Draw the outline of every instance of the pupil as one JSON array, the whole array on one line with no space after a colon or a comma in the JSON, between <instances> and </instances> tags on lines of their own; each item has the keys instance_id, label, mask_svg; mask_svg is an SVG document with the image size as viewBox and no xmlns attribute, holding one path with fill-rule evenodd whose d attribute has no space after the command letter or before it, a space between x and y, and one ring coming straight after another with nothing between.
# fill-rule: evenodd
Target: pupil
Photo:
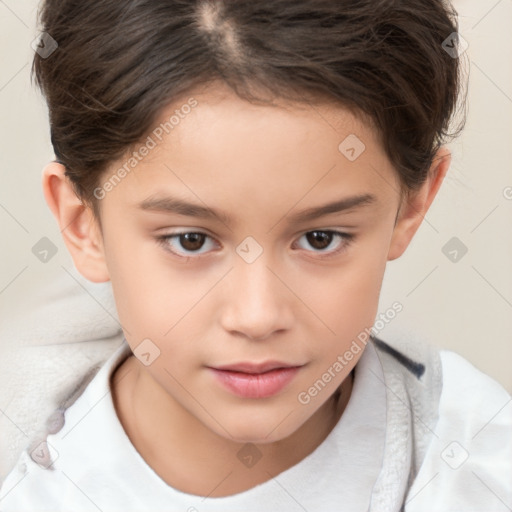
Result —
<instances>
[{"instance_id":1,"label":"pupil","mask_svg":"<svg viewBox=\"0 0 512 512\"><path fill-rule=\"evenodd\" d=\"M188 233L180 235L180 242L183 248L187 249L192 251L201 248L202 242L203 244L203 239L204 235L200 233Z\"/></svg>"},{"instance_id":2,"label":"pupil","mask_svg":"<svg viewBox=\"0 0 512 512\"><path fill-rule=\"evenodd\" d=\"M330 233L318 231L314 231L307 234L308 241L314 248L319 249L323 249L329 246L332 239L332 234Z\"/></svg>"}]
</instances>

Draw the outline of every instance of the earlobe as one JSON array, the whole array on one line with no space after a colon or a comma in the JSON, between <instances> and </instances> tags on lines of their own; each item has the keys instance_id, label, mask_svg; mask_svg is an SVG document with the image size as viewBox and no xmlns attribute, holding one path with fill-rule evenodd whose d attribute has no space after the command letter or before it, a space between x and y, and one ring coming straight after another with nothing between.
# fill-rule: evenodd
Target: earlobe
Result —
<instances>
[{"instance_id":1,"label":"earlobe","mask_svg":"<svg viewBox=\"0 0 512 512\"><path fill-rule=\"evenodd\" d=\"M446 147L441 147L436 154L431 165L428 178L425 182L418 190L411 193L408 198L404 198L397 221L395 225L388 254L388 261L396 259L402 255L405 251L424 218L434 199L437 194L450 165L451 159L451 154Z\"/></svg>"},{"instance_id":2,"label":"earlobe","mask_svg":"<svg viewBox=\"0 0 512 512\"><path fill-rule=\"evenodd\" d=\"M69 251L77 269L87 280L94 282L104 282L110 280L105 258L101 231L90 207L85 205L76 194L70 180L65 174L65 168L61 163L51 162L44 167L42 174L42 186L45 199L59 226L65 243Z\"/></svg>"}]
</instances>

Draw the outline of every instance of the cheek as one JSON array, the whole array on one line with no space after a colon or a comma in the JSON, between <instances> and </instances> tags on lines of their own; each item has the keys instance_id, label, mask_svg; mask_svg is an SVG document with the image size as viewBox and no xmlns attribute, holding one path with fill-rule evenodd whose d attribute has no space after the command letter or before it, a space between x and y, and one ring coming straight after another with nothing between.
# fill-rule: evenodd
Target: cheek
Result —
<instances>
[{"instance_id":1,"label":"cheek","mask_svg":"<svg viewBox=\"0 0 512 512\"><path fill-rule=\"evenodd\" d=\"M144 339L152 340L161 352L162 360L175 361L174 352L179 351L181 360L193 354L205 336L205 325L210 326L211 322L204 320L213 316L216 310L212 303L215 293L215 285L226 271L225 267L212 269L207 267L189 266L170 261L164 251L155 241L139 239L139 244L120 243L121 251L116 247L110 252L108 265L113 268L110 274L119 318L127 340L133 349Z\"/></svg>"},{"instance_id":2,"label":"cheek","mask_svg":"<svg viewBox=\"0 0 512 512\"><path fill-rule=\"evenodd\" d=\"M112 233L105 245L106 258L111 280L113 292L120 321L127 332L138 337L160 337L182 318L191 306L198 301L206 288L201 284L201 280L191 278L189 272L184 272L179 266L168 261L164 251L155 241L148 237L142 237L140 233L127 232Z\"/></svg>"},{"instance_id":3,"label":"cheek","mask_svg":"<svg viewBox=\"0 0 512 512\"><path fill-rule=\"evenodd\" d=\"M372 326L377 313L380 291L385 268L386 259L378 251L364 250L360 249L349 258L339 265L334 265L329 268L324 268L320 274L317 270L315 276L302 277L301 291L297 295L305 297L304 301L322 322L334 332L338 338L348 339L356 335L361 331Z\"/></svg>"}]
</instances>

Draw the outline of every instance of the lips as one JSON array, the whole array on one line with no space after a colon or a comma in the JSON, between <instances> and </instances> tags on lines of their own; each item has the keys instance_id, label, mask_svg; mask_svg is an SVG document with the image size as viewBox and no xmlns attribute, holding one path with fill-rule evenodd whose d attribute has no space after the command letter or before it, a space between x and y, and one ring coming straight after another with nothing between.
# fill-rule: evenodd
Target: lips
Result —
<instances>
[{"instance_id":1,"label":"lips","mask_svg":"<svg viewBox=\"0 0 512 512\"><path fill-rule=\"evenodd\" d=\"M214 369L228 371L251 374L259 374L267 372L276 369L297 367L302 365L296 365L288 364L283 362L275 361L268 361L266 362L258 363L244 362L228 365L214 367Z\"/></svg>"},{"instance_id":2,"label":"lips","mask_svg":"<svg viewBox=\"0 0 512 512\"><path fill-rule=\"evenodd\" d=\"M212 368L209 368L218 382L223 386L223 388L238 396L246 398L264 398L272 396L278 393L282 390L291 382L302 366L294 366L281 362L271 361L263 363L240 363Z\"/></svg>"}]
</instances>

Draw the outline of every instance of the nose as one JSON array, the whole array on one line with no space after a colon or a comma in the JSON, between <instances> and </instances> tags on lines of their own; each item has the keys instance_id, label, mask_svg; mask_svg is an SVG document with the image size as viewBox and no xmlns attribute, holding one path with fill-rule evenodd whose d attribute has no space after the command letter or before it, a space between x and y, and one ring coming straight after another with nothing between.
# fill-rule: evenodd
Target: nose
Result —
<instances>
[{"instance_id":1,"label":"nose","mask_svg":"<svg viewBox=\"0 0 512 512\"><path fill-rule=\"evenodd\" d=\"M291 307L291 293L282 282L283 279L278 277L266 258L262 254L257 260L250 264L242 260L236 262L227 282L225 292L227 298L224 303L221 318L223 328L228 332L254 340L265 340L278 332L290 329L293 323L293 315Z\"/></svg>"}]
</instances>

